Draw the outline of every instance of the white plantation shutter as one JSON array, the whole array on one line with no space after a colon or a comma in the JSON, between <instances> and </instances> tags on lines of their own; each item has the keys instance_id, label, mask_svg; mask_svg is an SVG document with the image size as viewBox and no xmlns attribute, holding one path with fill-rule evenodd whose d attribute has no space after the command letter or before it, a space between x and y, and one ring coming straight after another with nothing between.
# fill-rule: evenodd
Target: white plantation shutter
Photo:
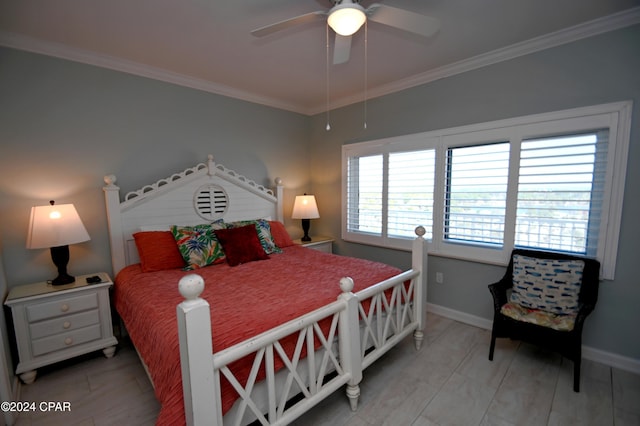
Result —
<instances>
[{"instance_id":1,"label":"white plantation shutter","mask_svg":"<svg viewBox=\"0 0 640 426\"><path fill-rule=\"evenodd\" d=\"M505 142L447 149L447 181L446 186L444 236L445 240L451 240L501 245L504 240L505 217L509 166L510 143Z\"/></svg>"},{"instance_id":2,"label":"white plantation shutter","mask_svg":"<svg viewBox=\"0 0 640 426\"><path fill-rule=\"evenodd\" d=\"M434 182L435 176L435 149L430 150L390 153L389 158L388 211L387 234L392 237L410 238L415 237L414 229L418 225L424 226L427 231L425 238L431 238L433 221Z\"/></svg>"},{"instance_id":3,"label":"white plantation shutter","mask_svg":"<svg viewBox=\"0 0 640 426\"><path fill-rule=\"evenodd\" d=\"M383 155L374 155L372 156L350 157L348 161L347 212L347 228L349 232L366 233L382 235L383 177Z\"/></svg>"},{"instance_id":4,"label":"white plantation shutter","mask_svg":"<svg viewBox=\"0 0 640 426\"><path fill-rule=\"evenodd\" d=\"M572 252L595 256L598 242L600 220L602 211L607 158L608 130L582 134L523 140L521 146L516 222L515 242L516 246Z\"/></svg>"}]
</instances>

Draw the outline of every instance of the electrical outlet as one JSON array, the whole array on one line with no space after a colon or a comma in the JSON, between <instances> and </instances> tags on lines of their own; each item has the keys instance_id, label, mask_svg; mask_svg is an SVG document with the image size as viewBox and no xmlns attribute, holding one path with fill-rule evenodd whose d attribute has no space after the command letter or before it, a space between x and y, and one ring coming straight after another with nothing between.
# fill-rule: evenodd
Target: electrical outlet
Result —
<instances>
[{"instance_id":1,"label":"electrical outlet","mask_svg":"<svg viewBox=\"0 0 640 426\"><path fill-rule=\"evenodd\" d=\"M436 283L441 284L443 284L444 278L443 273L441 272L436 272Z\"/></svg>"}]
</instances>

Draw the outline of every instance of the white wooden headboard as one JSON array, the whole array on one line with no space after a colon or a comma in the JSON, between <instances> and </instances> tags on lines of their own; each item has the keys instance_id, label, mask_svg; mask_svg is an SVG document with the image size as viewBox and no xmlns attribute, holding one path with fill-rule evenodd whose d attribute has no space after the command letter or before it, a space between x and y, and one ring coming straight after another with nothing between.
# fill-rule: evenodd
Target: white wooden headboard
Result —
<instances>
[{"instance_id":1,"label":"white wooden headboard","mask_svg":"<svg viewBox=\"0 0 640 426\"><path fill-rule=\"evenodd\" d=\"M115 175L104 176L105 183L104 190L110 240L113 271L114 275L127 265L140 262L132 234L139 231L150 230L169 230L172 225L193 225L210 222L218 218L223 218L227 221L267 218L283 221L283 187L280 179L276 177L276 191L267 188L214 162L213 156L209 155L207 161L131 192L127 193L121 202Z\"/></svg>"}]
</instances>

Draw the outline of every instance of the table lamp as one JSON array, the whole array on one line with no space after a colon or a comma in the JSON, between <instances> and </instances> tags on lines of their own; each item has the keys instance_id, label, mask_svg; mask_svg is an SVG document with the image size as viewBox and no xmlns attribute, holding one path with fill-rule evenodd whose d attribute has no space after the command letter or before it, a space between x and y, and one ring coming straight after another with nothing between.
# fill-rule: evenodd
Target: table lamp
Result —
<instances>
[{"instance_id":1,"label":"table lamp","mask_svg":"<svg viewBox=\"0 0 640 426\"><path fill-rule=\"evenodd\" d=\"M52 260L58 270L58 276L50 282L53 286L73 283L76 279L67 273L67 266L69 259L69 245L88 241L90 238L73 204L55 205L55 201L51 201L49 206L32 206L26 247L30 249L50 248Z\"/></svg>"},{"instance_id":2,"label":"table lamp","mask_svg":"<svg viewBox=\"0 0 640 426\"><path fill-rule=\"evenodd\" d=\"M314 195L309 195L305 194L301 196L296 196L293 209L292 216L293 219L301 219L302 227L304 235L301 239L303 241L312 241L308 234L310 226L310 219L320 218L316 201Z\"/></svg>"}]
</instances>

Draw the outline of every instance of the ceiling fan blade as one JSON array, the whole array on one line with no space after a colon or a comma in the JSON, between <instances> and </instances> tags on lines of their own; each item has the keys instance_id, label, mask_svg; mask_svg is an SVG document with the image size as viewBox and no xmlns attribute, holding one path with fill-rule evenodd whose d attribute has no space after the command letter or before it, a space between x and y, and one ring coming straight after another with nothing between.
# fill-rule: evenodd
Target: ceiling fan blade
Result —
<instances>
[{"instance_id":1,"label":"ceiling fan blade","mask_svg":"<svg viewBox=\"0 0 640 426\"><path fill-rule=\"evenodd\" d=\"M333 63L335 65L346 63L349 59L350 55L351 43L352 36L342 36L336 33L335 36L334 48Z\"/></svg>"},{"instance_id":2,"label":"ceiling fan blade","mask_svg":"<svg viewBox=\"0 0 640 426\"><path fill-rule=\"evenodd\" d=\"M321 18L325 18L327 13L324 11L316 11L285 20L256 29L251 31L251 34L256 37L263 37L279 31L303 24L313 22Z\"/></svg>"},{"instance_id":3,"label":"ceiling fan blade","mask_svg":"<svg viewBox=\"0 0 640 426\"><path fill-rule=\"evenodd\" d=\"M440 26L437 19L406 10L380 4L375 3L369 6L366 10L367 15L370 20L375 22L407 31L426 37L430 37L438 31Z\"/></svg>"}]
</instances>

